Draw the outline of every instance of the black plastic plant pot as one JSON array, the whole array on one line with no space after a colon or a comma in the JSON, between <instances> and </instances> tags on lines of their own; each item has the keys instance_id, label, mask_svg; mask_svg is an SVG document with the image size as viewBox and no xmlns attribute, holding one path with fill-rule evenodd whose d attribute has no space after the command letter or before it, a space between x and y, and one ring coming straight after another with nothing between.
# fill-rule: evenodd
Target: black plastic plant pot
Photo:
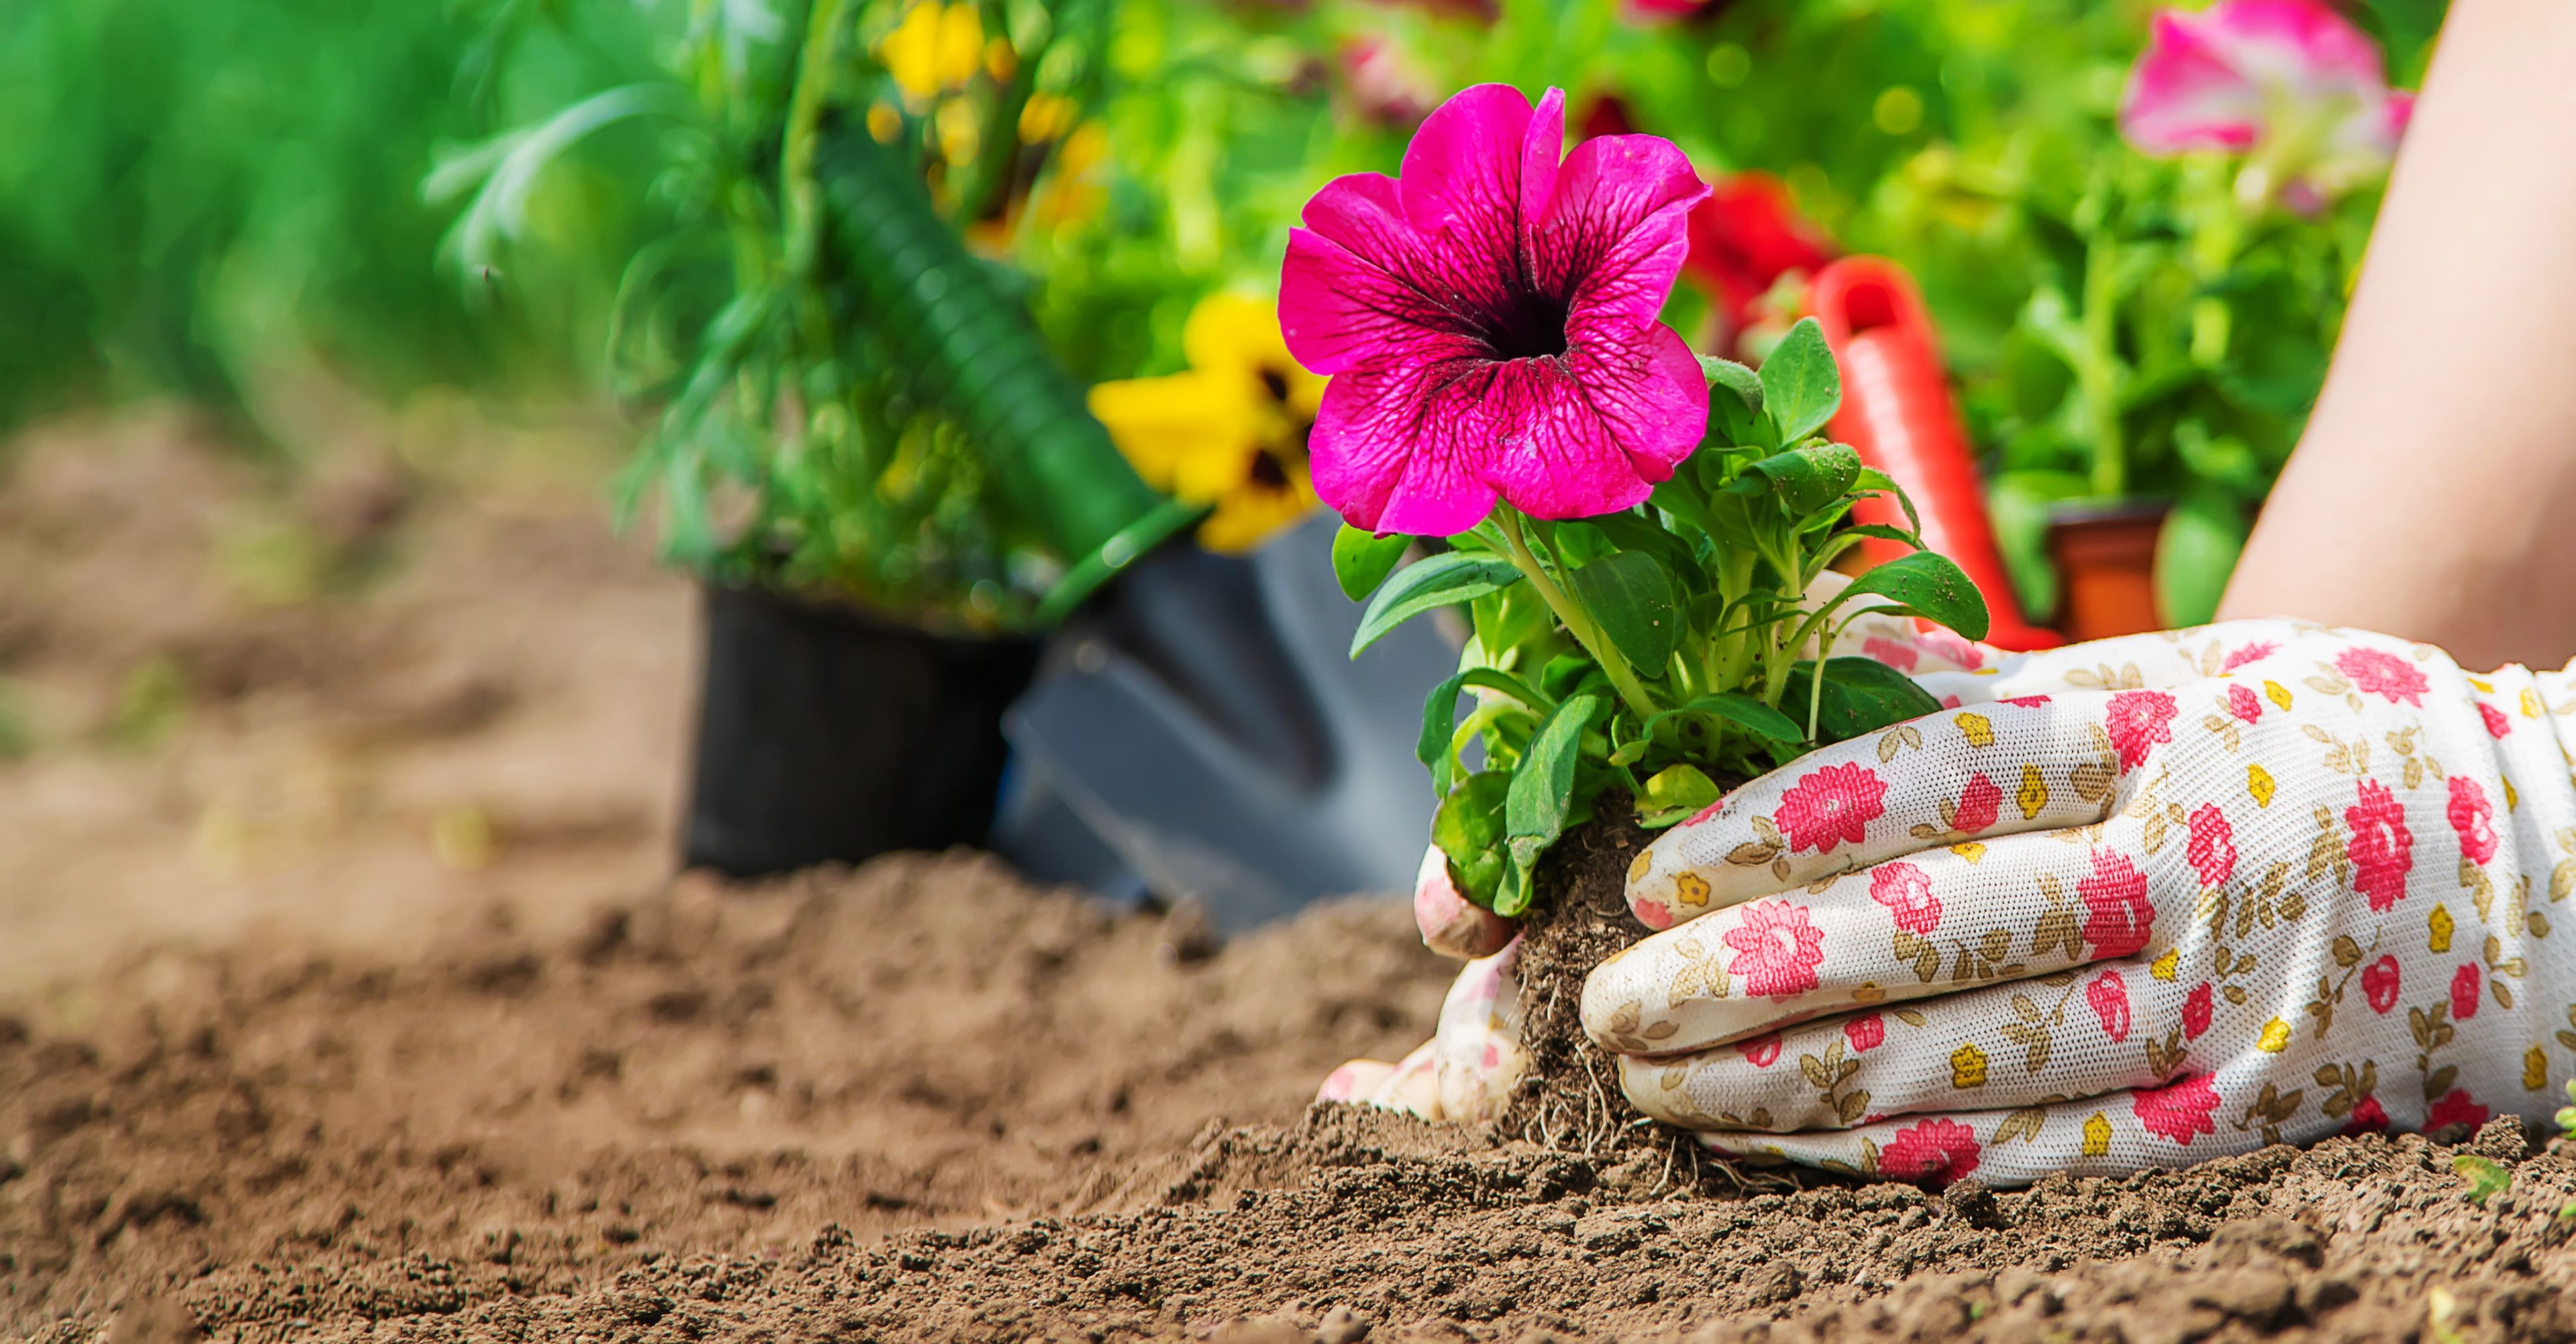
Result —
<instances>
[{"instance_id":1,"label":"black plastic plant pot","mask_svg":"<svg viewBox=\"0 0 2576 1344\"><path fill-rule=\"evenodd\" d=\"M1037 666L1038 646L1032 639L937 636L861 610L756 589L708 585L704 588L707 638L694 772L683 840L683 862L739 877L766 876L833 860L854 863L891 851L982 844L993 821L1008 751L1000 727L1003 710L1027 688Z\"/></svg>"}]
</instances>

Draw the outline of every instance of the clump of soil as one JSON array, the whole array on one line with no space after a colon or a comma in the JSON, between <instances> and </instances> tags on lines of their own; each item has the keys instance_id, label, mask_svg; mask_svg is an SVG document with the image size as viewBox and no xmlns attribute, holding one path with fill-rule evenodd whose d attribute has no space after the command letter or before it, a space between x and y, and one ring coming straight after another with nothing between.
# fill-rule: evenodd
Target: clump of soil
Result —
<instances>
[{"instance_id":1,"label":"clump of soil","mask_svg":"<svg viewBox=\"0 0 2576 1344\"><path fill-rule=\"evenodd\" d=\"M1654 837L1637 824L1626 798L1607 794L1598 801L1595 819L1566 833L1543 858L1534 877L1539 896L1524 924L1519 965L1524 1013L1522 1037L1531 1062L1499 1125L1504 1134L1543 1146L1593 1154L1619 1151L1642 1144L1665 1145L1674 1136L1653 1132L1620 1092L1615 1061L1587 1037L1578 1018L1583 982L1594 966L1651 932L1628 910L1624 890L1629 867Z\"/></svg>"}]
</instances>

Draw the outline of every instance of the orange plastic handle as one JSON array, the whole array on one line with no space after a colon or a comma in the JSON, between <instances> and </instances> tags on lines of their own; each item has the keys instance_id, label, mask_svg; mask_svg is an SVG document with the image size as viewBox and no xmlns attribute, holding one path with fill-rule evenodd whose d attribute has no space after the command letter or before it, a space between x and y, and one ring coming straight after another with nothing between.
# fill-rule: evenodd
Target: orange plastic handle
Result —
<instances>
[{"instance_id":1,"label":"orange plastic handle","mask_svg":"<svg viewBox=\"0 0 2576 1344\"><path fill-rule=\"evenodd\" d=\"M2029 625L2010 584L1984 502L1984 491L1944 373L1936 337L1918 291L1904 269L1886 258L1847 257L1825 266L1812 281L1809 304L1840 367L1844 396L1829 431L1898 483L1917 507L1925 546L1954 560L1984 594L1992 619L1987 643L2013 651L2052 647L2064 642L2056 633ZM1855 510L1858 521L1904 527L1907 519L1893 498L1866 500ZM1863 557L1873 565L1907 553L1903 543L1872 538L1862 542Z\"/></svg>"}]
</instances>

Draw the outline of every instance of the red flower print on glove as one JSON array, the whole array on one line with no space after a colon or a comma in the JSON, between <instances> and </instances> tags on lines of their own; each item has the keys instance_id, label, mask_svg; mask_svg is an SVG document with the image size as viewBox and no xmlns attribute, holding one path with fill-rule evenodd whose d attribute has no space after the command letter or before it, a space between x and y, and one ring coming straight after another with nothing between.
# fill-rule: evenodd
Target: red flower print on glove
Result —
<instances>
[{"instance_id":1,"label":"red flower print on glove","mask_svg":"<svg viewBox=\"0 0 2576 1344\"><path fill-rule=\"evenodd\" d=\"M2361 972L2361 984L2368 1004L2376 1012L2384 1015L2394 1007L2400 991L2400 966L2394 955L2384 955Z\"/></svg>"},{"instance_id":2,"label":"red flower print on glove","mask_svg":"<svg viewBox=\"0 0 2576 1344\"><path fill-rule=\"evenodd\" d=\"M2249 687L2241 684L2229 685L2227 697L2230 713L2240 721L2250 724L2259 720L2263 711L2263 699Z\"/></svg>"},{"instance_id":3,"label":"red flower print on glove","mask_svg":"<svg viewBox=\"0 0 2576 1344\"><path fill-rule=\"evenodd\" d=\"M1869 658L1897 670L1910 673L1918 667L1920 660L1919 651L1915 648L1881 636L1870 636L1863 642L1862 653Z\"/></svg>"},{"instance_id":4,"label":"red flower print on glove","mask_svg":"<svg viewBox=\"0 0 2576 1344\"><path fill-rule=\"evenodd\" d=\"M1942 1186L1971 1174L1977 1167L1980 1149L1972 1129L1957 1121L1934 1119L1900 1130L1889 1139L1881 1153L1879 1171L1883 1175Z\"/></svg>"},{"instance_id":5,"label":"red flower print on glove","mask_svg":"<svg viewBox=\"0 0 2576 1344\"><path fill-rule=\"evenodd\" d=\"M1755 1068L1766 1068L1776 1062L1782 1051L1783 1037L1775 1032L1742 1043L1739 1048L1745 1060Z\"/></svg>"},{"instance_id":6,"label":"red flower print on glove","mask_svg":"<svg viewBox=\"0 0 2576 1344\"><path fill-rule=\"evenodd\" d=\"M1774 821L1789 838L1791 851L1811 850L1827 853L1842 843L1859 844L1864 840L1866 823L1881 816L1887 785L1875 772L1855 762L1815 769L1784 793Z\"/></svg>"},{"instance_id":7,"label":"red flower print on glove","mask_svg":"<svg viewBox=\"0 0 2576 1344\"><path fill-rule=\"evenodd\" d=\"M1862 1053L1876 1048L1885 1041L1885 1028L1883 1018L1877 1013L1871 1013L1846 1021L1843 1029L1846 1038L1855 1053Z\"/></svg>"},{"instance_id":8,"label":"red flower print on glove","mask_svg":"<svg viewBox=\"0 0 2576 1344\"><path fill-rule=\"evenodd\" d=\"M2429 1109L2425 1123L2426 1131L2438 1130L2452 1124L2462 1124L2474 1128L2483 1125L2493 1114L2490 1108L2477 1104L2466 1089L2454 1089L2436 1102Z\"/></svg>"},{"instance_id":9,"label":"red flower print on glove","mask_svg":"<svg viewBox=\"0 0 2576 1344\"><path fill-rule=\"evenodd\" d=\"M1723 935L1723 942L1738 954L1729 964L1730 973L1745 978L1748 992L1756 996L1779 998L1796 995L1814 988L1818 982L1817 968L1823 960L1823 932L1811 924L1807 908L1774 899L1745 907L1741 925Z\"/></svg>"},{"instance_id":10,"label":"red flower print on glove","mask_svg":"<svg viewBox=\"0 0 2576 1344\"><path fill-rule=\"evenodd\" d=\"M2131 1032L2132 1020L2129 998L2124 981L2116 971L2105 971L2086 986L2086 1001L2098 1018L2107 1036L2114 1042L2124 1042Z\"/></svg>"},{"instance_id":11,"label":"red flower print on glove","mask_svg":"<svg viewBox=\"0 0 2576 1344\"><path fill-rule=\"evenodd\" d=\"M1888 862L1871 870L1871 898L1889 910L1898 929L1917 935L1929 935L1938 928L1942 914L1942 903L1932 893L1929 877L1917 865L1901 862Z\"/></svg>"},{"instance_id":12,"label":"red flower print on glove","mask_svg":"<svg viewBox=\"0 0 2576 1344\"><path fill-rule=\"evenodd\" d=\"M2420 707L2429 682L2422 672L2404 659L2380 650L2356 647L2346 650L2335 659L2335 667L2362 690L2392 702Z\"/></svg>"},{"instance_id":13,"label":"red flower print on glove","mask_svg":"<svg viewBox=\"0 0 2576 1344\"><path fill-rule=\"evenodd\" d=\"M2482 865L2494 858L2498 843L2493 823L2493 806L2484 789L2476 780L2464 775L2452 775L2447 781L2449 799L2446 810L2447 820L2457 835L2463 856L2471 863Z\"/></svg>"},{"instance_id":14,"label":"red flower print on glove","mask_svg":"<svg viewBox=\"0 0 2576 1344\"><path fill-rule=\"evenodd\" d=\"M2145 947L2156 911L2147 896L2147 878L2126 855L2109 850L2094 850L2092 856L2094 875L2079 881L2077 888L2090 913L2082 932L2083 939L2095 945L2096 955L2107 958L2127 957Z\"/></svg>"},{"instance_id":15,"label":"red flower print on glove","mask_svg":"<svg viewBox=\"0 0 2576 1344\"><path fill-rule=\"evenodd\" d=\"M2502 739L2508 735L2512 727L2509 717L2492 705L2480 702L2477 706L2485 727L2493 738Z\"/></svg>"},{"instance_id":16,"label":"red flower print on glove","mask_svg":"<svg viewBox=\"0 0 2576 1344\"><path fill-rule=\"evenodd\" d=\"M1969 834L1981 832L1995 825L2002 800L2001 789L1983 773L1974 774L1964 788L1953 812L1952 829Z\"/></svg>"},{"instance_id":17,"label":"red flower print on glove","mask_svg":"<svg viewBox=\"0 0 2576 1344\"><path fill-rule=\"evenodd\" d=\"M2163 1087L2138 1091L2133 1100L2133 1112L2146 1130L2181 1145L2189 1145L2197 1134L2215 1134L2213 1114L2220 1100L2211 1079L2205 1075L2185 1077Z\"/></svg>"},{"instance_id":18,"label":"red flower print on glove","mask_svg":"<svg viewBox=\"0 0 2576 1344\"><path fill-rule=\"evenodd\" d=\"M2229 672L2271 656L2278 651L2280 645L2275 641L2266 640L2250 643L2228 654L2221 663L2220 672Z\"/></svg>"},{"instance_id":19,"label":"red flower print on glove","mask_svg":"<svg viewBox=\"0 0 2576 1344\"><path fill-rule=\"evenodd\" d=\"M2384 912L2406 893L2406 879L2411 869L2412 834L2405 824L2403 807L2383 784L2369 778L2359 783L2357 804L2345 810L2345 819L2352 832L2346 849L2355 867L2354 888L2366 896L2373 912Z\"/></svg>"},{"instance_id":20,"label":"red flower print on glove","mask_svg":"<svg viewBox=\"0 0 2576 1344\"><path fill-rule=\"evenodd\" d=\"M2214 1010L2213 987L2209 982L2203 982L2190 991L2183 1006L2182 1021L2185 1040L2196 1040L2210 1027Z\"/></svg>"},{"instance_id":21,"label":"red flower print on glove","mask_svg":"<svg viewBox=\"0 0 2576 1344\"><path fill-rule=\"evenodd\" d=\"M2474 964L2463 964L2456 971L2449 987L2451 1014L2454 1021L2467 1021L2475 1016L2480 1005L2482 984L2479 968Z\"/></svg>"},{"instance_id":22,"label":"red flower print on glove","mask_svg":"<svg viewBox=\"0 0 2576 1344\"><path fill-rule=\"evenodd\" d=\"M2172 695L2157 691L2129 691L2113 695L2108 702L2106 727L2123 770L2134 769L2143 763L2154 746L2172 741L2170 724L2179 709Z\"/></svg>"},{"instance_id":23,"label":"red flower print on glove","mask_svg":"<svg viewBox=\"0 0 2576 1344\"><path fill-rule=\"evenodd\" d=\"M2362 1098L2353 1108L2347 1121L2340 1131L2344 1136L2352 1136L2373 1132L2384 1132L2390 1128L2390 1119L2375 1094Z\"/></svg>"},{"instance_id":24,"label":"red flower print on glove","mask_svg":"<svg viewBox=\"0 0 2576 1344\"><path fill-rule=\"evenodd\" d=\"M2219 888L2233 875L2238 859L2231 825L2222 810L2213 802L2193 810L2189 817L2189 838L2186 855L2204 888Z\"/></svg>"}]
</instances>

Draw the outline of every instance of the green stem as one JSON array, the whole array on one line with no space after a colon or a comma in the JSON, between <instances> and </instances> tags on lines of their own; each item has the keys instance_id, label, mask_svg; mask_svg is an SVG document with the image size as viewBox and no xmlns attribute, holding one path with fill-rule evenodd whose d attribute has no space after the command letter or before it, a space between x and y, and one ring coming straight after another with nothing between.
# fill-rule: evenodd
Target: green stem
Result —
<instances>
[{"instance_id":1,"label":"green stem","mask_svg":"<svg viewBox=\"0 0 2576 1344\"><path fill-rule=\"evenodd\" d=\"M1632 712L1649 719L1655 711L1652 698L1625 659L1606 638L1581 607L1552 580L1524 540L1518 511L1508 504L1497 504L1495 515L1509 548L1508 557L1529 581L1568 632L1595 658Z\"/></svg>"}]
</instances>

